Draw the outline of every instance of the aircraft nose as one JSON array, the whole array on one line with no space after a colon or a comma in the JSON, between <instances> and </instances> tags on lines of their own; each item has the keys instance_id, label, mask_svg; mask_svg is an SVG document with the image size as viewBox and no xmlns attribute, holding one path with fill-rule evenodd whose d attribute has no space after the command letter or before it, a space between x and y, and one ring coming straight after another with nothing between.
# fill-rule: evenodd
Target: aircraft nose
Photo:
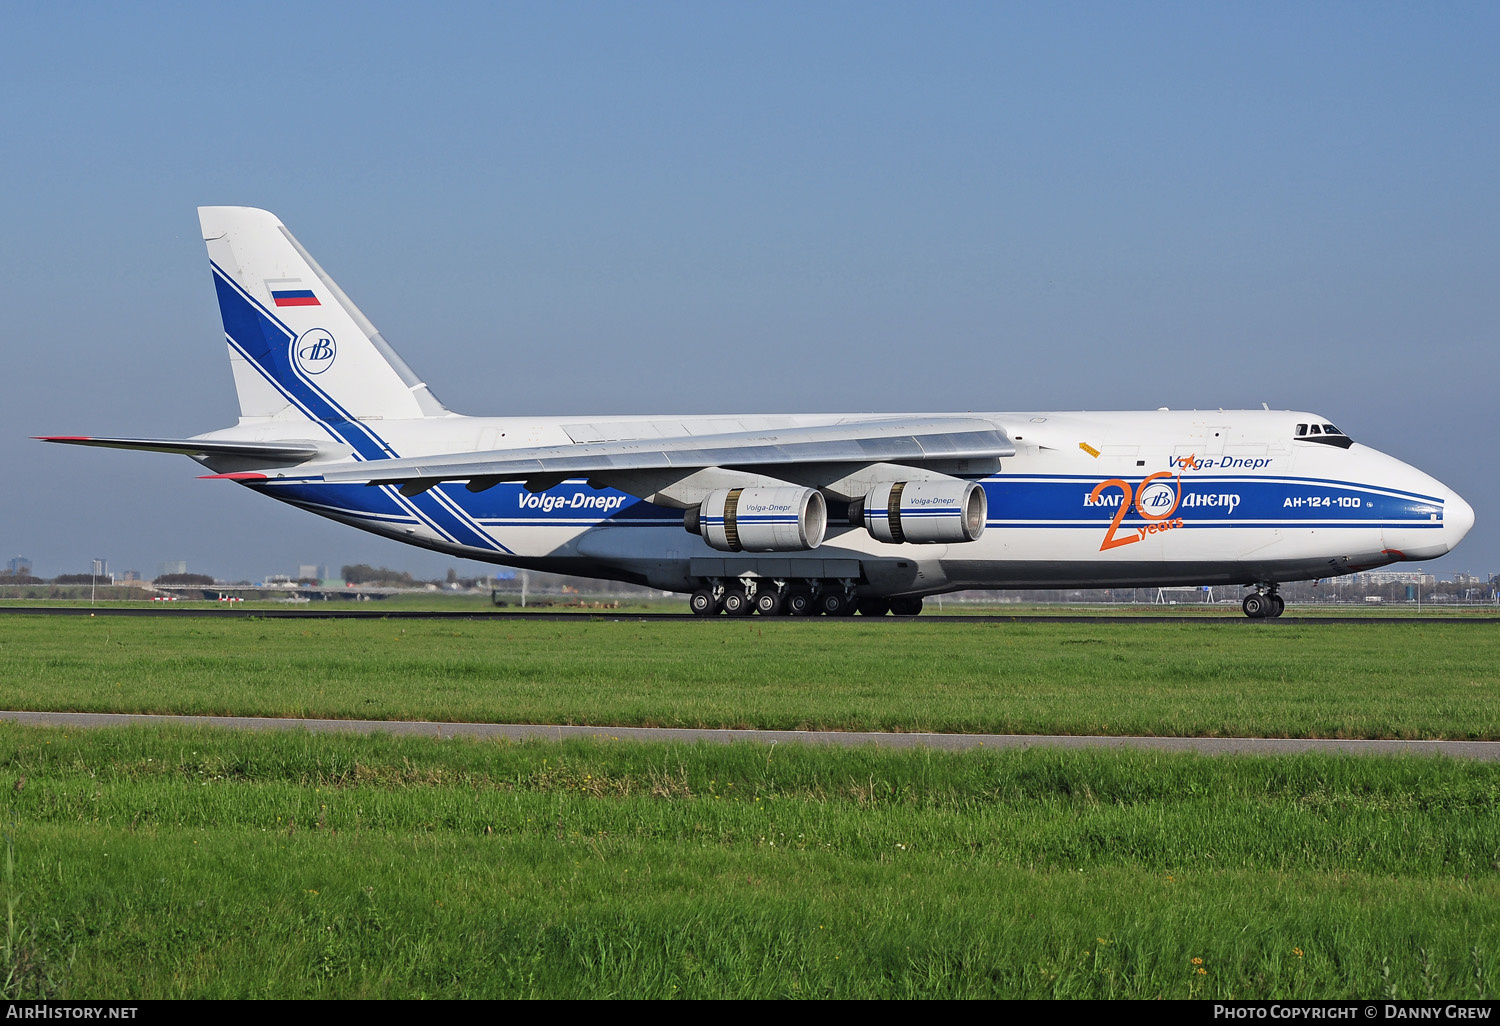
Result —
<instances>
[{"instance_id":1,"label":"aircraft nose","mask_svg":"<svg viewBox=\"0 0 1500 1026\"><path fill-rule=\"evenodd\" d=\"M1441 557L1456 548L1474 524L1474 510L1466 501L1444 483L1406 464L1399 464L1386 473L1386 480L1402 482L1399 487L1413 497L1402 510L1405 515L1395 523L1388 523L1383 529L1384 554L1395 560L1422 561Z\"/></svg>"},{"instance_id":2,"label":"aircraft nose","mask_svg":"<svg viewBox=\"0 0 1500 1026\"><path fill-rule=\"evenodd\" d=\"M1472 528L1474 521L1474 512L1471 505L1451 490L1445 494L1443 514L1443 539L1449 551L1453 550Z\"/></svg>"}]
</instances>

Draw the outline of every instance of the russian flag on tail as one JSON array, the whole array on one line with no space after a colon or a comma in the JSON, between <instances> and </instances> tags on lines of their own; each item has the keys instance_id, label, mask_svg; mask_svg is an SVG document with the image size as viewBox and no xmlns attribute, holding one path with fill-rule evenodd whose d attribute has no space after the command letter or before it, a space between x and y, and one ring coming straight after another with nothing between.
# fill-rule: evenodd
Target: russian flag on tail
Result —
<instances>
[{"instance_id":1,"label":"russian flag on tail","mask_svg":"<svg viewBox=\"0 0 1500 1026\"><path fill-rule=\"evenodd\" d=\"M266 283L275 307L321 306L320 302L312 290L304 287L301 279L267 279Z\"/></svg>"}]
</instances>

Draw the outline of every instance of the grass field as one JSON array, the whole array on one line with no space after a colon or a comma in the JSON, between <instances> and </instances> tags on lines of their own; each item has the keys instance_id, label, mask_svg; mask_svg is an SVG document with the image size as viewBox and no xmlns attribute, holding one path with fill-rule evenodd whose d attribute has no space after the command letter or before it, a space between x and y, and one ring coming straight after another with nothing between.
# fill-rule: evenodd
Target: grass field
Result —
<instances>
[{"instance_id":1,"label":"grass field","mask_svg":"<svg viewBox=\"0 0 1500 1026\"><path fill-rule=\"evenodd\" d=\"M1500 766L1443 759L1204 757L1133 752L902 752L798 746L484 742L155 728L75 731L0 725L0 793L7 847L4 996L559 996L1490 997L1500 951ZM812 622L113 620L8 616L0 620L0 704L4 707L701 725L1418 737L1500 735L1493 627L1440 625L984 624Z\"/></svg>"},{"instance_id":2,"label":"grass field","mask_svg":"<svg viewBox=\"0 0 1500 1026\"><path fill-rule=\"evenodd\" d=\"M1487 765L1448 761L1331 758L1223 759L1132 753L936 753L578 742L559 745L164 730L56 731L0 725L0 786L6 787L15 864L5 891L17 904L13 994L66 993L75 996L681 996L1482 997L1499 967L1500 772Z\"/></svg>"},{"instance_id":3,"label":"grass field","mask_svg":"<svg viewBox=\"0 0 1500 1026\"><path fill-rule=\"evenodd\" d=\"M328 621L6 617L0 624L0 707L28 709L682 726L1091 734L1500 739L1500 675L1495 658L1500 625L1012 624L774 620L533 622L529 621Z\"/></svg>"}]
</instances>

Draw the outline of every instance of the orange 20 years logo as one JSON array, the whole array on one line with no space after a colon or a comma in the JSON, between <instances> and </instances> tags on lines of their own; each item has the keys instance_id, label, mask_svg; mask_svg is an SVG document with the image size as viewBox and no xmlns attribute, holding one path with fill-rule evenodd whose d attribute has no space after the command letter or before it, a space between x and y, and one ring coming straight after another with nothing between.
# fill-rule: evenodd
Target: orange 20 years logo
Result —
<instances>
[{"instance_id":1,"label":"orange 20 years logo","mask_svg":"<svg viewBox=\"0 0 1500 1026\"><path fill-rule=\"evenodd\" d=\"M1138 490L1125 480L1117 478L1103 481L1094 486L1088 498L1089 505L1100 504L1102 492L1110 488L1117 488L1123 493L1099 550L1104 551L1144 540L1148 535L1182 527L1183 519L1173 517L1181 502L1181 474L1177 475L1174 484L1160 479L1173 477L1171 471L1162 471L1150 475L1141 481ZM1117 537L1123 518L1131 508L1149 523L1133 529L1135 534Z\"/></svg>"}]
</instances>

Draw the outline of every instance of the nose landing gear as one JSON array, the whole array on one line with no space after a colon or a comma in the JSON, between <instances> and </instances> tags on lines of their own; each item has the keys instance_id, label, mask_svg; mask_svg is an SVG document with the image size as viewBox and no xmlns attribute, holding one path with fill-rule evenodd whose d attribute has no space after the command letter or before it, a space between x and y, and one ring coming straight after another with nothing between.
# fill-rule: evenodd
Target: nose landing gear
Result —
<instances>
[{"instance_id":1,"label":"nose landing gear","mask_svg":"<svg viewBox=\"0 0 1500 1026\"><path fill-rule=\"evenodd\" d=\"M1285 602L1277 592L1277 587L1275 583L1264 585L1257 585L1255 592L1245 597L1242 604L1243 611L1248 618L1278 618L1285 612Z\"/></svg>"}]
</instances>

